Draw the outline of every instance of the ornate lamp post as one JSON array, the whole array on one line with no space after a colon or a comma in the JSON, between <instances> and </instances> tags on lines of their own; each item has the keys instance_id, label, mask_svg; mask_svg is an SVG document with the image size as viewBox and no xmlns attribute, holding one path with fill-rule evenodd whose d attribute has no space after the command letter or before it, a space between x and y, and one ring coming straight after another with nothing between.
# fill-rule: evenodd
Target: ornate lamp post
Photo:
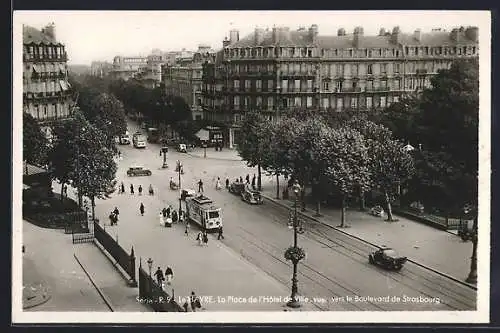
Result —
<instances>
[{"instance_id":1,"label":"ornate lamp post","mask_svg":"<svg viewBox=\"0 0 500 333\"><path fill-rule=\"evenodd\" d=\"M182 211L181 200L182 194L181 179L181 175L183 166L179 159L178 161L177 159L176 169L178 173L179 192L179 218L181 217Z\"/></svg>"},{"instance_id":2,"label":"ornate lamp post","mask_svg":"<svg viewBox=\"0 0 500 333\"><path fill-rule=\"evenodd\" d=\"M163 155L163 163L162 168L168 168L168 166L166 160L167 155L168 151L168 147L165 145L161 147L160 156Z\"/></svg>"},{"instance_id":3,"label":"ornate lamp post","mask_svg":"<svg viewBox=\"0 0 500 333\"><path fill-rule=\"evenodd\" d=\"M149 270L149 276L151 277L152 268L153 264L153 259L152 261L151 256L147 261L148 266Z\"/></svg>"},{"instance_id":4,"label":"ornate lamp post","mask_svg":"<svg viewBox=\"0 0 500 333\"><path fill-rule=\"evenodd\" d=\"M296 181L293 187L293 191L295 194L295 198L294 213L293 222L294 240L293 247L289 247L285 252L285 259L292 261L293 265L292 290L290 300L287 304L287 306L293 308L297 308L301 306L300 302L297 299L297 294L298 290L297 283L297 265L300 260L304 259L305 253L303 249L298 247L297 244L298 225L297 206L298 197L301 191L301 187Z\"/></svg>"},{"instance_id":5,"label":"ornate lamp post","mask_svg":"<svg viewBox=\"0 0 500 333\"><path fill-rule=\"evenodd\" d=\"M477 212L476 212L473 223L472 238L473 247L472 252L470 270L469 276L467 277L466 282L473 284L477 284L477 251L478 235L477 231L478 227L478 221Z\"/></svg>"}]
</instances>

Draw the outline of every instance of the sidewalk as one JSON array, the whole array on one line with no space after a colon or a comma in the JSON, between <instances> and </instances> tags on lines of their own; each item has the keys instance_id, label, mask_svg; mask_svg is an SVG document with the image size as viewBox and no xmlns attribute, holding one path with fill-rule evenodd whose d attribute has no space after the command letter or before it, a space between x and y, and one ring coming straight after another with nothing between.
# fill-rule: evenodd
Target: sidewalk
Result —
<instances>
[{"instance_id":1,"label":"sidewalk","mask_svg":"<svg viewBox=\"0 0 500 333\"><path fill-rule=\"evenodd\" d=\"M238 153L236 149L223 148L222 151L215 151L215 148L211 147L206 149L206 159L214 159L230 161L240 161L242 160ZM191 150L186 153L191 156L200 158L204 158L204 148L197 147Z\"/></svg>"},{"instance_id":2,"label":"sidewalk","mask_svg":"<svg viewBox=\"0 0 500 333\"><path fill-rule=\"evenodd\" d=\"M25 252L23 256L23 289L39 286L44 286L50 299L43 303L30 308L24 311L94 311L109 312L108 308L93 286L84 272L73 257L73 245L70 235L65 235L63 231L59 230L41 228L23 220L23 243L25 247ZM83 245L94 246L90 244Z\"/></svg>"},{"instance_id":3,"label":"sidewalk","mask_svg":"<svg viewBox=\"0 0 500 333\"><path fill-rule=\"evenodd\" d=\"M170 229L160 225L158 213L165 203L156 196L142 196L141 200L147 208L144 217L140 215L135 202L138 196L133 196L128 195L116 195L106 200L99 200L96 206L96 215L106 224L106 230L114 239L118 238L121 246L128 251L133 246L137 259L136 263L141 265L146 272L149 270L147 263L148 258L153 258L152 275L159 266L164 272L167 266L171 266L175 275L171 285L166 287L167 294L174 295L175 299L181 306L193 290L201 299L203 310L208 311L283 311L288 309L283 302L248 302L252 297L271 296L282 299L290 295L290 289L245 260L232 250L216 239L216 235L209 235L208 246L199 246L196 240L197 228L192 223L189 236L184 235L185 225L175 224ZM120 206L120 219L117 226L110 227L107 219L107 213L115 206ZM318 310L311 305L302 307L299 311L309 311ZM175 208L175 201L168 200Z\"/></svg>"},{"instance_id":4,"label":"sidewalk","mask_svg":"<svg viewBox=\"0 0 500 333\"><path fill-rule=\"evenodd\" d=\"M381 218L374 217L365 212L353 210L348 210L346 216L346 223L349 228L337 228L344 232L380 246L384 245L395 248L401 254L421 264L429 267L462 281L467 277L470 269L470 258L472 251L472 243L464 242L454 234L444 231L398 216L398 222L386 222ZM333 227L340 225L340 218L341 214L339 209L321 206L321 217L314 217L316 208L309 204L303 214ZM275 178L264 176L262 181L263 185L263 194L267 199L282 205L292 206L292 200L276 200L276 189ZM280 178L280 193L282 184L287 184Z\"/></svg>"},{"instance_id":5,"label":"sidewalk","mask_svg":"<svg viewBox=\"0 0 500 333\"><path fill-rule=\"evenodd\" d=\"M27 247L23 259L23 290L43 290L36 293L41 295L30 300L22 298L26 306L31 306L28 311L92 311L109 312L110 310L74 256L76 255L93 281L111 304L114 311L151 311L137 301L138 289L126 287L126 282L105 256L93 243L72 245L71 235L64 234L61 230L46 229L35 226L29 222L23 221L23 244ZM44 290L48 296L46 301L32 304L36 298L42 298Z\"/></svg>"}]
</instances>

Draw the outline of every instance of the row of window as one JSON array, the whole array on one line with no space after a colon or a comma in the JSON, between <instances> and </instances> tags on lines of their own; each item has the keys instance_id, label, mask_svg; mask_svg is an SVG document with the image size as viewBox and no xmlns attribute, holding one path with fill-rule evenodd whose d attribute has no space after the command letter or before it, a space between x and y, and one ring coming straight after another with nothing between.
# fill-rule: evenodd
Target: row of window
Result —
<instances>
[{"instance_id":1,"label":"row of window","mask_svg":"<svg viewBox=\"0 0 500 333\"><path fill-rule=\"evenodd\" d=\"M23 82L23 92L28 93L36 93L51 92L55 92L66 91L70 89L69 83L64 80L59 80L55 81L50 79L50 81L38 82Z\"/></svg>"},{"instance_id":2,"label":"row of window","mask_svg":"<svg viewBox=\"0 0 500 333\"><path fill-rule=\"evenodd\" d=\"M451 66L451 61L439 60L437 61L410 61L402 63L385 63L363 64L352 64L330 63L332 64L324 63L322 65L322 74L326 76L354 76L370 74L371 75L390 74L409 73L415 73L419 70L425 70L434 73L441 69L447 69Z\"/></svg>"},{"instance_id":3,"label":"row of window","mask_svg":"<svg viewBox=\"0 0 500 333\"><path fill-rule=\"evenodd\" d=\"M69 105L66 103L54 103L50 104L44 104L40 105L36 104L24 105L24 111L31 114L35 119L41 120L59 118L63 118L69 116Z\"/></svg>"},{"instance_id":4,"label":"row of window","mask_svg":"<svg viewBox=\"0 0 500 333\"><path fill-rule=\"evenodd\" d=\"M24 45L24 54L27 59L41 58L45 58L58 59L62 58L65 54L64 46L48 45L38 45L40 46L32 45Z\"/></svg>"},{"instance_id":5,"label":"row of window","mask_svg":"<svg viewBox=\"0 0 500 333\"><path fill-rule=\"evenodd\" d=\"M327 58L342 57L356 57L360 58L365 57L399 57L403 55L410 56L431 56L466 55L468 56L477 54L478 46L468 45L463 46L440 46L436 47L422 46L405 46L403 49L399 48L354 48L332 49L320 49L319 54L323 57ZM263 58L286 57L318 57L318 49L306 47L248 47L246 48L229 48L225 50L225 57L234 58Z\"/></svg>"},{"instance_id":6,"label":"row of window","mask_svg":"<svg viewBox=\"0 0 500 333\"><path fill-rule=\"evenodd\" d=\"M325 97L321 99L320 106L322 108L329 108L338 109L351 108L355 109L359 107L373 108L374 107L387 107L394 103L399 102L399 96L394 96L377 95L373 96L361 96ZM256 109L273 110L275 101L273 97L269 97L265 99L259 96L254 98L250 97L246 97L234 96L232 105L234 110L247 109L255 108ZM281 98L277 106L285 108L290 107L301 107L310 108L314 106L313 97L291 97L289 98ZM217 106L222 104L221 101L212 101L214 100L204 103L208 106Z\"/></svg>"}]
</instances>

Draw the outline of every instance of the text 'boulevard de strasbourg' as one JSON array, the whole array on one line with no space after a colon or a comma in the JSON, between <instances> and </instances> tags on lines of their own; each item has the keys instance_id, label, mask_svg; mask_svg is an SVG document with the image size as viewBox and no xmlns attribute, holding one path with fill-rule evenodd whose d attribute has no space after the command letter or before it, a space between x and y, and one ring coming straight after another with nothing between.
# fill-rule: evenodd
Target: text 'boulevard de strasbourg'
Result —
<instances>
[{"instance_id":1,"label":"text 'boulevard de strasbourg'","mask_svg":"<svg viewBox=\"0 0 500 333\"><path fill-rule=\"evenodd\" d=\"M440 298L436 297L420 296L409 296L405 295L399 296L362 296L354 295L352 296L338 296L326 298L322 297L313 297L297 296L300 302L305 303L342 303L346 302L351 303L431 303L440 304ZM290 301L290 296L252 296L248 297L234 296L198 296L199 300L204 304L225 303L285 303ZM155 300L150 300L142 298L137 298L137 301L143 303L166 303L171 302L169 298L161 297ZM179 304L183 304L186 302L190 302L190 296L178 296L176 302Z\"/></svg>"}]
</instances>

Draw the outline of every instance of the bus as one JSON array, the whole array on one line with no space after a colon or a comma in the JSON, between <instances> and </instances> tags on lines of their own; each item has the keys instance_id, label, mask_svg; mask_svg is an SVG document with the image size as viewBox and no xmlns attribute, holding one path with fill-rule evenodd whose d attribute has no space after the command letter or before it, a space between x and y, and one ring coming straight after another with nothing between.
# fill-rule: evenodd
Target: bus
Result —
<instances>
[{"instance_id":1,"label":"bus","mask_svg":"<svg viewBox=\"0 0 500 333\"><path fill-rule=\"evenodd\" d=\"M138 132L134 133L132 141L133 141L133 146L136 148L146 148L146 138L142 133Z\"/></svg>"},{"instance_id":2,"label":"bus","mask_svg":"<svg viewBox=\"0 0 500 333\"><path fill-rule=\"evenodd\" d=\"M222 223L221 208L214 205L212 200L205 196L201 194L201 195L186 198L186 216L188 220L192 221L200 226L204 230L208 232L215 231L220 227L222 227Z\"/></svg>"},{"instance_id":3,"label":"bus","mask_svg":"<svg viewBox=\"0 0 500 333\"><path fill-rule=\"evenodd\" d=\"M152 127L147 129L147 141L150 143L158 143L159 139L159 132L158 128L152 128Z\"/></svg>"}]
</instances>

